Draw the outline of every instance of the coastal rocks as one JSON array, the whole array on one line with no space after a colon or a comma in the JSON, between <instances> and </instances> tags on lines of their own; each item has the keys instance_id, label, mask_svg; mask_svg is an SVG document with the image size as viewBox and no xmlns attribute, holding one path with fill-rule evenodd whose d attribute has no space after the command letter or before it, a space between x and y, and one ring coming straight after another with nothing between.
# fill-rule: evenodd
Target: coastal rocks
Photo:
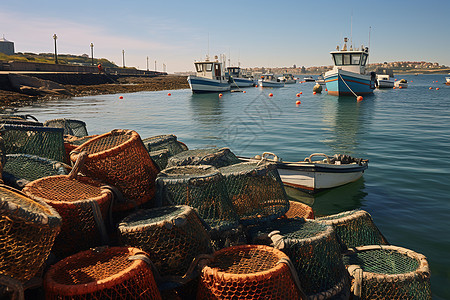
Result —
<instances>
[{"instance_id":1,"label":"coastal rocks","mask_svg":"<svg viewBox=\"0 0 450 300\"><path fill-rule=\"evenodd\" d=\"M316 84L313 88L313 92L320 93L322 92L322 86L320 84Z\"/></svg>"},{"instance_id":2,"label":"coastal rocks","mask_svg":"<svg viewBox=\"0 0 450 300\"><path fill-rule=\"evenodd\" d=\"M11 87L17 92L28 95L33 96L59 95L73 96L70 92L61 85L52 81L45 80L34 77L18 74L9 74L8 77Z\"/></svg>"}]
</instances>

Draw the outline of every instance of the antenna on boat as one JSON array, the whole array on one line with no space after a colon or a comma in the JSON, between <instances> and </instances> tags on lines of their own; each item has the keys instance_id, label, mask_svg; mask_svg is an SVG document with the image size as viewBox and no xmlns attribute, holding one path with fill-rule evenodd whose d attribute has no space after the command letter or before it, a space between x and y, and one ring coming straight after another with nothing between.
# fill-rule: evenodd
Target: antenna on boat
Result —
<instances>
[{"instance_id":1,"label":"antenna on boat","mask_svg":"<svg viewBox=\"0 0 450 300\"><path fill-rule=\"evenodd\" d=\"M353 47L352 38L352 23L353 13L353 9L351 12L351 32L350 43L350 47L353 48L352 45Z\"/></svg>"},{"instance_id":2,"label":"antenna on boat","mask_svg":"<svg viewBox=\"0 0 450 300\"><path fill-rule=\"evenodd\" d=\"M207 60L209 60L210 54L210 50L209 47L210 49L209 44L209 33L208 31L207 46Z\"/></svg>"},{"instance_id":3,"label":"antenna on boat","mask_svg":"<svg viewBox=\"0 0 450 300\"><path fill-rule=\"evenodd\" d=\"M368 52L370 49L370 42L371 30L371 26L369 26L369 33L368 48L369 49ZM368 56L367 61L367 65L369 65L370 56Z\"/></svg>"}]
</instances>

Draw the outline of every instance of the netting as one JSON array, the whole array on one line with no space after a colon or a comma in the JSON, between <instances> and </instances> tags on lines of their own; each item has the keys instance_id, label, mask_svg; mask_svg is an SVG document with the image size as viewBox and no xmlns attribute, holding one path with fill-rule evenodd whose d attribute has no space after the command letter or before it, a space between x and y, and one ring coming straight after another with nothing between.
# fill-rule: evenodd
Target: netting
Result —
<instances>
[{"instance_id":1,"label":"netting","mask_svg":"<svg viewBox=\"0 0 450 300\"><path fill-rule=\"evenodd\" d=\"M25 115L5 114L0 114L0 123L3 124L19 125L38 126L43 126L43 124L37 120L34 116L30 115Z\"/></svg>"},{"instance_id":2,"label":"netting","mask_svg":"<svg viewBox=\"0 0 450 300\"><path fill-rule=\"evenodd\" d=\"M0 135L0 183L3 183L2 176L3 170L6 163L6 155L5 144L3 139Z\"/></svg>"},{"instance_id":3,"label":"netting","mask_svg":"<svg viewBox=\"0 0 450 300\"><path fill-rule=\"evenodd\" d=\"M4 124L0 126L0 133L5 142L5 148L6 154L29 154L47 158L57 161L63 162L67 161L66 159L63 138L63 129L59 128L41 127L35 126L13 125Z\"/></svg>"},{"instance_id":4,"label":"netting","mask_svg":"<svg viewBox=\"0 0 450 300\"><path fill-rule=\"evenodd\" d=\"M80 120L77 120L61 118L62 119L57 119L49 120L45 121L43 125L47 127L63 128L64 130L64 135L69 135L79 137L83 137L88 136L87 128L86 127L86 123Z\"/></svg>"},{"instance_id":5,"label":"netting","mask_svg":"<svg viewBox=\"0 0 450 300\"><path fill-rule=\"evenodd\" d=\"M184 150L181 144L177 141L177 137L174 135L160 135L152 137L151 137L144 139L143 138L143 142L147 150L147 151L152 152L162 150L168 150L168 156L170 157L175 155L183 151L185 151Z\"/></svg>"},{"instance_id":6,"label":"netting","mask_svg":"<svg viewBox=\"0 0 450 300\"><path fill-rule=\"evenodd\" d=\"M55 240L55 244L52 250L58 257L64 257L89 248L105 244L107 241L107 237L104 220L107 220L108 214L112 199L112 193L99 182L93 180L87 177L71 178L71 175L58 175L39 179L28 184L23 190L27 195L33 199L44 201L56 209L62 218L61 232Z\"/></svg>"},{"instance_id":7,"label":"netting","mask_svg":"<svg viewBox=\"0 0 450 300\"><path fill-rule=\"evenodd\" d=\"M300 299L301 292L296 286L295 281L287 264L289 260L287 256L282 252L271 247L256 245L245 245L226 248L213 253L214 258L203 267L197 297L199 299Z\"/></svg>"},{"instance_id":8,"label":"netting","mask_svg":"<svg viewBox=\"0 0 450 300\"><path fill-rule=\"evenodd\" d=\"M23 282L28 280L35 275L44 263L48 256L53 245L55 237L59 233L61 224L61 218L57 212L51 207L43 202L30 199L25 194L4 185L0 185L0 274L12 277Z\"/></svg>"},{"instance_id":9,"label":"netting","mask_svg":"<svg viewBox=\"0 0 450 300\"><path fill-rule=\"evenodd\" d=\"M358 247L346 253L344 257L344 261L352 279L352 294L361 299L431 299L430 274L428 263L425 256L407 249L395 246L372 245L368 246Z\"/></svg>"},{"instance_id":10,"label":"netting","mask_svg":"<svg viewBox=\"0 0 450 300\"><path fill-rule=\"evenodd\" d=\"M169 150L167 149L163 149L155 151L150 151L149 154L152 159L158 167L160 171L166 168L168 162L169 154Z\"/></svg>"},{"instance_id":11,"label":"netting","mask_svg":"<svg viewBox=\"0 0 450 300\"><path fill-rule=\"evenodd\" d=\"M386 240L374 223L369 213L363 210L356 210L348 211L337 214L319 218L317 220L333 226L336 232L337 237L343 251L344 251L348 248L366 245L373 245L388 244Z\"/></svg>"},{"instance_id":12,"label":"netting","mask_svg":"<svg viewBox=\"0 0 450 300\"><path fill-rule=\"evenodd\" d=\"M99 136L97 135L86 136L82 137L78 137L70 135L65 135L64 138L64 145L67 157L71 158L70 157L70 152L80 146L84 143L95 137Z\"/></svg>"},{"instance_id":13,"label":"netting","mask_svg":"<svg viewBox=\"0 0 450 300\"><path fill-rule=\"evenodd\" d=\"M314 213L312 208L309 206L305 204L295 201L289 201L290 205L289 210L286 212L285 217L288 218L300 218L311 219L315 219Z\"/></svg>"},{"instance_id":14,"label":"netting","mask_svg":"<svg viewBox=\"0 0 450 300\"><path fill-rule=\"evenodd\" d=\"M134 248L113 247L113 248L87 250L69 257L53 265L45 275L44 284L46 299L96 299L100 300L105 299L162 299L156 285L150 266L145 261L147 256L141 250Z\"/></svg>"},{"instance_id":15,"label":"netting","mask_svg":"<svg viewBox=\"0 0 450 300\"><path fill-rule=\"evenodd\" d=\"M223 167L218 170L224 175L227 191L241 222L246 225L257 223L278 218L285 214L289 208L289 201L275 164L267 163L260 164L256 163L246 162Z\"/></svg>"},{"instance_id":16,"label":"netting","mask_svg":"<svg viewBox=\"0 0 450 300\"><path fill-rule=\"evenodd\" d=\"M23 154L8 154L6 157L7 160L3 170L3 179L5 183L15 188L20 189L29 182L45 177L55 175L67 175L69 166L59 162L33 155Z\"/></svg>"},{"instance_id":17,"label":"netting","mask_svg":"<svg viewBox=\"0 0 450 300\"><path fill-rule=\"evenodd\" d=\"M114 203L113 211L126 211L145 203L152 205L150 201L153 197L155 193L155 182L156 176L159 170L151 159L142 142L138 133L131 130L123 130L117 129L91 139L75 149L70 156L71 160L75 162L81 152L87 152L88 156L81 171L88 176L112 185L119 189L125 198L124 201Z\"/></svg>"},{"instance_id":18,"label":"netting","mask_svg":"<svg viewBox=\"0 0 450 300\"><path fill-rule=\"evenodd\" d=\"M127 217L119 224L120 238L123 245L139 248L146 252L151 260L155 265L161 276L174 275L184 275L187 271L194 258L200 254L211 253L211 243L207 232L196 212L191 208L184 205L178 206L171 206L139 211Z\"/></svg>"},{"instance_id":19,"label":"netting","mask_svg":"<svg viewBox=\"0 0 450 300\"><path fill-rule=\"evenodd\" d=\"M168 168L162 171L158 174L157 183L158 189L163 203L167 203L170 205L185 205L190 206L196 209L202 219L212 228L220 231L229 229L238 225L238 219L227 193L223 177L217 169L211 166L200 165L202 166L184 166Z\"/></svg>"},{"instance_id":20,"label":"netting","mask_svg":"<svg viewBox=\"0 0 450 300\"><path fill-rule=\"evenodd\" d=\"M189 150L181 152L169 158L167 167L179 166L192 165L211 165L217 168L228 166L234 164L241 162L228 148L224 148L218 149L213 148L211 149L205 149Z\"/></svg>"},{"instance_id":21,"label":"netting","mask_svg":"<svg viewBox=\"0 0 450 300\"><path fill-rule=\"evenodd\" d=\"M249 227L249 234L250 238L254 243L263 244L269 244L282 251L288 255L296 269L300 282L300 286L308 297L314 299L326 296L330 297L339 294L348 288L348 275L345 271L339 246L332 226L311 220L297 219L278 219L266 224Z\"/></svg>"}]
</instances>

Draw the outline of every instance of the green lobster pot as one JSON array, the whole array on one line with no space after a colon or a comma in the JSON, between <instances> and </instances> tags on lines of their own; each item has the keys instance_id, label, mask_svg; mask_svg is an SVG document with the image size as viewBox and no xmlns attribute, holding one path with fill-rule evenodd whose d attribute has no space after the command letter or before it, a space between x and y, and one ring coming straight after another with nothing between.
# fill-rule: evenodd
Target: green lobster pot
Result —
<instances>
[{"instance_id":1,"label":"green lobster pot","mask_svg":"<svg viewBox=\"0 0 450 300\"><path fill-rule=\"evenodd\" d=\"M83 137L88 136L88 132L86 127L86 123L80 120L67 119L63 118L61 119L57 119L49 120L45 121L43 125L47 127L63 128L64 130L64 135L69 135L79 137Z\"/></svg>"},{"instance_id":2,"label":"green lobster pot","mask_svg":"<svg viewBox=\"0 0 450 300\"><path fill-rule=\"evenodd\" d=\"M227 148L216 149L215 147L211 149L203 149L189 150L181 152L169 158L167 167L181 166L192 165L211 165L217 168L219 168L235 164L240 163L240 160Z\"/></svg>"},{"instance_id":3,"label":"green lobster pot","mask_svg":"<svg viewBox=\"0 0 450 300\"><path fill-rule=\"evenodd\" d=\"M354 299L432 299L430 283L430 272L428 263L425 256L410 250L401 247L382 245L370 245L350 249L344 256L344 262L352 279L352 293Z\"/></svg>"},{"instance_id":4,"label":"green lobster pot","mask_svg":"<svg viewBox=\"0 0 450 300\"><path fill-rule=\"evenodd\" d=\"M185 274L190 266L195 257L201 254L211 253L211 242L205 227L203 226L202 221L197 214L191 207L183 205L177 205L138 211L127 217L119 224L120 240L123 245L135 247L141 249L146 252L162 276L173 275L181 276Z\"/></svg>"},{"instance_id":5,"label":"green lobster pot","mask_svg":"<svg viewBox=\"0 0 450 300\"><path fill-rule=\"evenodd\" d=\"M160 135L142 139L147 151L152 152L162 150L167 150L169 157L173 156L183 151L184 151L183 146L180 142L177 141L177 137L174 135Z\"/></svg>"}]
</instances>

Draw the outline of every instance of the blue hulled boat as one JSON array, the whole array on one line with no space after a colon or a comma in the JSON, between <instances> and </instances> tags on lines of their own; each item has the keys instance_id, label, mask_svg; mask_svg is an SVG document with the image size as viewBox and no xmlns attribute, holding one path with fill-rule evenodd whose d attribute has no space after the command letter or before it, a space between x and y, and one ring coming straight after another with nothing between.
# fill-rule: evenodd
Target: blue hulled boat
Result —
<instances>
[{"instance_id":1,"label":"blue hulled boat","mask_svg":"<svg viewBox=\"0 0 450 300\"><path fill-rule=\"evenodd\" d=\"M339 96L343 95L354 96L372 93L375 87L376 79L376 74L373 72L367 74L365 69L369 54L368 47L361 46L361 50L358 49L354 50L351 45L349 50L347 50L347 37L344 40L344 45L341 50L337 47L336 51L329 52L331 53L334 64L333 70L324 73L324 80L329 94Z\"/></svg>"},{"instance_id":2,"label":"blue hulled boat","mask_svg":"<svg viewBox=\"0 0 450 300\"><path fill-rule=\"evenodd\" d=\"M190 76L187 79L193 93L216 92L230 91L230 82L226 79L222 65L218 60L216 55L215 61L210 61L208 57L205 61L197 62L194 63L196 70L196 75Z\"/></svg>"}]
</instances>

